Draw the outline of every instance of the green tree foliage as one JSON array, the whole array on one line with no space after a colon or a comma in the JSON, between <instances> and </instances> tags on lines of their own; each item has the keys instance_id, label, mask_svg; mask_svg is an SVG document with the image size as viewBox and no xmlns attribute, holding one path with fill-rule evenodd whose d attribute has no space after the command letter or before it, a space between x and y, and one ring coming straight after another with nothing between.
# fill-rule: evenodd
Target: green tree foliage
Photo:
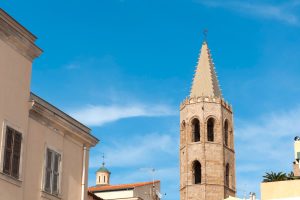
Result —
<instances>
[{"instance_id":1,"label":"green tree foliage","mask_svg":"<svg viewBox=\"0 0 300 200\"><path fill-rule=\"evenodd\" d=\"M263 182L270 182L281 181L288 180L288 175L287 177L286 173L281 172L275 173L277 172L273 172L271 171L270 173L266 172L266 173L263 177L263 179L264 177Z\"/></svg>"},{"instance_id":2,"label":"green tree foliage","mask_svg":"<svg viewBox=\"0 0 300 200\"><path fill-rule=\"evenodd\" d=\"M290 180L294 180L295 178L294 172L291 171L287 176L287 179Z\"/></svg>"}]
</instances>

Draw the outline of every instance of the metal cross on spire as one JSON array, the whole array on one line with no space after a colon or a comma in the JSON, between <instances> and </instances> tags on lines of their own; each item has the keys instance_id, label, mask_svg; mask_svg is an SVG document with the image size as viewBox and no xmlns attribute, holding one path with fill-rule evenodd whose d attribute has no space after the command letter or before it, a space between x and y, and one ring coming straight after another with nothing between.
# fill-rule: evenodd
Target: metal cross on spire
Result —
<instances>
[{"instance_id":1,"label":"metal cross on spire","mask_svg":"<svg viewBox=\"0 0 300 200\"><path fill-rule=\"evenodd\" d=\"M102 164L104 167L105 163L105 157L103 152L102 158L103 160Z\"/></svg>"},{"instance_id":2,"label":"metal cross on spire","mask_svg":"<svg viewBox=\"0 0 300 200\"><path fill-rule=\"evenodd\" d=\"M206 29L204 29L203 33L204 37L204 41L208 40L207 39L208 30Z\"/></svg>"}]
</instances>

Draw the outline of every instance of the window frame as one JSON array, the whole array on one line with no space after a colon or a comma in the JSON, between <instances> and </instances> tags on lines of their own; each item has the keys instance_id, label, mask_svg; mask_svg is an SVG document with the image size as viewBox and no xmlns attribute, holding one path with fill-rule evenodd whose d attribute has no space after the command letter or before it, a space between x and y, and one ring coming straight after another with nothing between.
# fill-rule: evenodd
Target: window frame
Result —
<instances>
[{"instance_id":1,"label":"window frame","mask_svg":"<svg viewBox=\"0 0 300 200\"><path fill-rule=\"evenodd\" d=\"M200 120L198 118L194 118L193 120L192 118L191 124L192 138L192 142L200 142L201 138L201 129Z\"/></svg>"},{"instance_id":2,"label":"window frame","mask_svg":"<svg viewBox=\"0 0 300 200\"><path fill-rule=\"evenodd\" d=\"M62 193L61 187L62 173L62 163L63 157L61 152L54 148L47 146L45 146L44 159L43 171L42 186L42 191L50 195L57 197L61 197ZM53 182L54 172L53 174L54 168L54 163L56 154L57 155L59 156L58 165L58 171L57 188L57 192L53 191ZM50 185L50 191L46 189L46 180L47 172L48 166L47 168L48 155L48 151L51 152L51 166Z\"/></svg>"},{"instance_id":3,"label":"window frame","mask_svg":"<svg viewBox=\"0 0 300 200\"><path fill-rule=\"evenodd\" d=\"M230 164L228 163L226 163L225 168L225 184L224 185L229 188L230 186Z\"/></svg>"},{"instance_id":4,"label":"window frame","mask_svg":"<svg viewBox=\"0 0 300 200\"><path fill-rule=\"evenodd\" d=\"M25 137L24 133L22 129L16 125L12 123L8 122L8 120L4 120L2 126L2 130L0 133L0 152L1 150L0 157L0 174L4 176L3 178L4 178L9 181L13 181L12 183L19 185L21 183L23 176L22 170L23 168L23 156L24 150L23 152ZM6 145L7 131L8 127L14 131L15 132L19 133L21 137L20 146L18 170L18 176L16 177L11 174L5 173L4 170L5 155ZM14 182L14 181L18 181L19 182Z\"/></svg>"},{"instance_id":5,"label":"window frame","mask_svg":"<svg viewBox=\"0 0 300 200\"><path fill-rule=\"evenodd\" d=\"M209 117L206 122L206 129L207 141L210 142L215 142L215 129L216 121L214 117ZM211 123L213 124L210 124Z\"/></svg>"},{"instance_id":6,"label":"window frame","mask_svg":"<svg viewBox=\"0 0 300 200\"><path fill-rule=\"evenodd\" d=\"M199 160L194 160L192 164L192 168L193 180L192 179L194 185L198 184L202 184L202 166ZM198 170L196 169L197 165L199 167Z\"/></svg>"},{"instance_id":7,"label":"window frame","mask_svg":"<svg viewBox=\"0 0 300 200\"><path fill-rule=\"evenodd\" d=\"M229 138L230 140L229 136L230 138L229 129L229 123L227 119L225 119L223 128L224 132L224 142L225 146L229 148L230 147L230 143Z\"/></svg>"}]
</instances>

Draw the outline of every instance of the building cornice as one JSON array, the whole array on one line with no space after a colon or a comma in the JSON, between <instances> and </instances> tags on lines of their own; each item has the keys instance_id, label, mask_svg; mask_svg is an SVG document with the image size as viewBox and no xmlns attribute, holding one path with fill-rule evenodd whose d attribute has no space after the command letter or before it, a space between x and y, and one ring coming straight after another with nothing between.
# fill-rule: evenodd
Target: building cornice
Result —
<instances>
[{"instance_id":1,"label":"building cornice","mask_svg":"<svg viewBox=\"0 0 300 200\"><path fill-rule=\"evenodd\" d=\"M2 40L22 55L29 60L32 61L42 53L42 51L39 47L35 45L35 41L37 38L8 14L2 9L0 7L0 39Z\"/></svg>"},{"instance_id":2,"label":"building cornice","mask_svg":"<svg viewBox=\"0 0 300 200\"><path fill-rule=\"evenodd\" d=\"M91 134L91 130L87 127L68 115L52 105L39 97L32 93L31 92L30 98L31 104L30 113L30 117L34 119L35 119L35 115L39 115L38 119L42 121L41 117L47 120L53 124L53 126L57 126L66 130L67 130L67 132L71 133L70 136L78 140L82 140L84 144L90 147L91 146L95 146L99 141L98 139Z\"/></svg>"},{"instance_id":3,"label":"building cornice","mask_svg":"<svg viewBox=\"0 0 300 200\"><path fill-rule=\"evenodd\" d=\"M184 100L180 105L180 111L188 105L192 104L201 103L213 103L220 104L230 112L233 113L232 106L222 98L216 97L200 96L198 97L189 97Z\"/></svg>"}]
</instances>

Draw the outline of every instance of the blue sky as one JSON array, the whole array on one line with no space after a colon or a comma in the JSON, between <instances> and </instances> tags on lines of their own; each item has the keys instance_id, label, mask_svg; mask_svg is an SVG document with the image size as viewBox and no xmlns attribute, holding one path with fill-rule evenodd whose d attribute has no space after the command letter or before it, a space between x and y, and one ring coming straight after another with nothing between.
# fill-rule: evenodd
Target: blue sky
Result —
<instances>
[{"instance_id":1,"label":"blue sky","mask_svg":"<svg viewBox=\"0 0 300 200\"><path fill-rule=\"evenodd\" d=\"M32 91L91 127L93 134L102 140L91 152L89 184L93 185L95 181L95 171L101 164L101 155L105 152L107 167L112 171L111 184L151 180L151 175L148 169L154 167L157 171L154 178L162 180L162 192L167 193L166 200L174 200L179 199L178 143L179 139L179 104L188 95L199 51L203 38L203 30L208 28L208 43L214 59L224 97L234 108L237 181L238 196L253 191L259 194L259 185L265 171L291 171L291 163L293 159L293 137L300 134L300 36L300 1L296 0L273 1L199 0L69 0L62 1L54 0L30 0L26 1L13 0L0 2L3 8L38 37L37 43L44 51L43 55L33 63Z\"/></svg>"}]
</instances>

